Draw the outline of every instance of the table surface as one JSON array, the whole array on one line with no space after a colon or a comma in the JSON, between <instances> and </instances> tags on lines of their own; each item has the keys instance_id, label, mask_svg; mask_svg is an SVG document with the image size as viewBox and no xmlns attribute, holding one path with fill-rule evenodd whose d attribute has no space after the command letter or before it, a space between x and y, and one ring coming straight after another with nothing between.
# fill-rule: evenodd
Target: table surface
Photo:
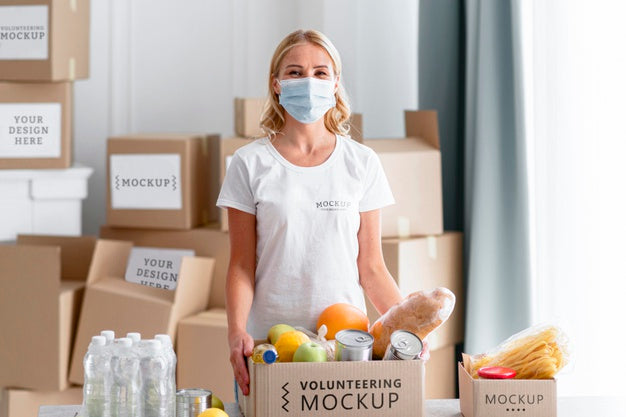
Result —
<instances>
[{"instance_id":1,"label":"table surface","mask_svg":"<svg viewBox=\"0 0 626 417\"><path fill-rule=\"evenodd\" d=\"M624 399L608 397L560 397L558 400L558 415L562 417L587 417L591 416L604 417L626 417L626 402ZM458 399L444 399L440 400L426 400L426 417L462 417L460 411ZM80 406L42 406L39 413L39 417L76 417ZM233 403L228 403L225 407L229 417L241 417L237 405Z\"/></svg>"}]
</instances>

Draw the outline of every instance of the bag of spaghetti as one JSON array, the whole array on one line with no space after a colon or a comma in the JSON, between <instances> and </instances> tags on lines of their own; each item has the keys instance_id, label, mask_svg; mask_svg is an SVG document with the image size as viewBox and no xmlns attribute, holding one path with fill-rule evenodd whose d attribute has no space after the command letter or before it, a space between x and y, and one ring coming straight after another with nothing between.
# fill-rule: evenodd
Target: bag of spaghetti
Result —
<instances>
[{"instance_id":1,"label":"bag of spaghetti","mask_svg":"<svg viewBox=\"0 0 626 417\"><path fill-rule=\"evenodd\" d=\"M567 364L569 357L567 349L567 339L565 335L558 327L550 325L542 325L528 328L512 336L490 351L476 355L464 355L464 365L472 377L477 380L480 368L496 367L509 368L515 371L515 379L551 379Z\"/></svg>"}]
</instances>

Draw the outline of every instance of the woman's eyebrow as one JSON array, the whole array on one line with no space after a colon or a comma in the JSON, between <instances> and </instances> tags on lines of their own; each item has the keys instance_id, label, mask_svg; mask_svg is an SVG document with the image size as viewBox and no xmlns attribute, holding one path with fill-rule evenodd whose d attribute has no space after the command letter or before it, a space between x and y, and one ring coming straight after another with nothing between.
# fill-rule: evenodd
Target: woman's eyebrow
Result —
<instances>
[{"instance_id":1,"label":"woman's eyebrow","mask_svg":"<svg viewBox=\"0 0 626 417\"><path fill-rule=\"evenodd\" d=\"M303 66L302 65L294 64L289 64L291 65L287 65L286 68L292 67L303 68Z\"/></svg>"}]
</instances>

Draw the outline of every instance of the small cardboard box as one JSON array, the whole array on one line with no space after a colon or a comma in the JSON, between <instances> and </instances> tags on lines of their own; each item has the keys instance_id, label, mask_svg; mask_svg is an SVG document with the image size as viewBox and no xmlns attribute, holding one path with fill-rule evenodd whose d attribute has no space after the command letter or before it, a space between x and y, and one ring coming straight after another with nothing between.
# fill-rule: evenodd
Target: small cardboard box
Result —
<instances>
[{"instance_id":1,"label":"small cardboard box","mask_svg":"<svg viewBox=\"0 0 626 417\"><path fill-rule=\"evenodd\" d=\"M10 83L0 82L0 169L61 169L70 167L72 159L72 82L50 83Z\"/></svg>"},{"instance_id":2,"label":"small cardboard box","mask_svg":"<svg viewBox=\"0 0 626 417\"><path fill-rule=\"evenodd\" d=\"M373 149L379 156L397 204L382 208L382 237L403 237L429 235L437 235L443 233L443 216L441 158L437 117L436 111L405 111L406 138L398 139L365 139L363 143Z\"/></svg>"},{"instance_id":3,"label":"small cardboard box","mask_svg":"<svg viewBox=\"0 0 626 417\"><path fill-rule=\"evenodd\" d=\"M498 417L512 415L526 417L557 417L557 401L556 380L552 379L540 380L529 380L513 379L503 380L473 379L461 362L458 362L458 371L460 407L464 417Z\"/></svg>"},{"instance_id":4,"label":"small cardboard box","mask_svg":"<svg viewBox=\"0 0 626 417\"><path fill-rule=\"evenodd\" d=\"M182 134L143 134L109 138L107 145L107 221L110 226L170 229L188 229L217 219L218 212L214 202L209 199L209 172L210 162L209 141L216 140L217 136Z\"/></svg>"},{"instance_id":5,"label":"small cardboard box","mask_svg":"<svg viewBox=\"0 0 626 417\"><path fill-rule=\"evenodd\" d=\"M88 186L88 179L93 172L92 168L76 165L68 169L60 170L0 170L0 218L12 220L0 222L0 241L14 241L19 233L73 236L80 236L82 227L82 202L87 196Z\"/></svg>"},{"instance_id":6,"label":"small cardboard box","mask_svg":"<svg viewBox=\"0 0 626 417\"><path fill-rule=\"evenodd\" d=\"M238 400L240 408L245 417L272 417L287 416L291 417L328 416L362 417L366 416L389 417L422 417L424 413L424 365L422 361L372 361L362 362L354 361L315 363L279 363L268 365L249 362L250 384L250 395L244 396L238 388Z\"/></svg>"},{"instance_id":7,"label":"small cardboard box","mask_svg":"<svg viewBox=\"0 0 626 417\"><path fill-rule=\"evenodd\" d=\"M212 156L211 160L210 191L210 200L214 206L218 198L219 194L225 175L231 159L236 150L248 144L253 142L253 140L240 137L232 137L210 141L210 152ZM227 209L219 209L219 219L221 230L228 231L228 224Z\"/></svg>"},{"instance_id":8,"label":"small cardboard box","mask_svg":"<svg viewBox=\"0 0 626 417\"><path fill-rule=\"evenodd\" d=\"M80 316L70 369L70 381L77 384L82 384L84 374L82 361L92 336L99 334L101 330L109 329L123 335L129 332L139 332L149 337L155 334L165 333L175 340L177 326L180 319L204 310L207 306L214 264L214 259L198 257L184 257L177 278L177 284L174 290L161 289L128 282L124 278L129 257L133 246L131 242L107 240L99 240L96 245L88 276L83 308Z\"/></svg>"},{"instance_id":9,"label":"small cardboard box","mask_svg":"<svg viewBox=\"0 0 626 417\"><path fill-rule=\"evenodd\" d=\"M212 279L209 303L209 308L225 308L225 292L226 278L230 256L230 249L229 234L219 230L218 224L213 224L188 230L170 230L115 228L108 226L102 226L100 230L100 237L105 239L120 240L133 242L137 246L167 248L190 249L195 251L196 256L209 257L215 259L215 266Z\"/></svg>"},{"instance_id":10,"label":"small cardboard box","mask_svg":"<svg viewBox=\"0 0 626 417\"><path fill-rule=\"evenodd\" d=\"M418 290L427 290L442 286L451 290L456 296L455 308L448 320L428 336L429 347L432 351L444 346L453 345L464 341L464 307L463 260L463 234L459 232L446 232L443 235L404 239L388 238L382 240L383 256L388 269L397 282L401 292L404 297ZM370 301L366 300L368 316L372 324L380 316Z\"/></svg>"},{"instance_id":11,"label":"small cardboard box","mask_svg":"<svg viewBox=\"0 0 626 417\"><path fill-rule=\"evenodd\" d=\"M89 16L90 2L86 0L3 0L0 6L0 79L15 81L53 81L81 79L89 77Z\"/></svg>"},{"instance_id":12,"label":"small cardboard box","mask_svg":"<svg viewBox=\"0 0 626 417\"><path fill-rule=\"evenodd\" d=\"M82 299L83 290L95 242L93 237L18 236L18 245L0 245L0 318L0 332L2 339L0 346L0 386L44 390L62 390L68 387L68 368L70 360L71 347Z\"/></svg>"},{"instance_id":13,"label":"small cardboard box","mask_svg":"<svg viewBox=\"0 0 626 417\"><path fill-rule=\"evenodd\" d=\"M260 120L266 99L264 98L243 98L237 97L234 99L235 129L235 135L247 138L257 138L265 136L264 132L260 127Z\"/></svg>"},{"instance_id":14,"label":"small cardboard box","mask_svg":"<svg viewBox=\"0 0 626 417\"><path fill-rule=\"evenodd\" d=\"M425 378L425 399L442 399L457 398L457 371L456 366L458 362L456 355L456 349L454 345L440 347L430 351L430 359L426 362L425 366L427 370Z\"/></svg>"},{"instance_id":15,"label":"small cardboard box","mask_svg":"<svg viewBox=\"0 0 626 417\"><path fill-rule=\"evenodd\" d=\"M177 386L182 387L199 387L209 389L224 402L234 402L233 372L230 362L230 350L228 342L228 329L226 313L224 309L213 309L181 320L178 327L176 349L178 358L177 367Z\"/></svg>"},{"instance_id":16,"label":"small cardboard box","mask_svg":"<svg viewBox=\"0 0 626 417\"><path fill-rule=\"evenodd\" d=\"M39 414L39 407L43 405L55 406L60 405L74 405L82 403L83 393L82 387L73 387L60 391L31 391L18 389L0 388L0 417L37 417Z\"/></svg>"}]
</instances>

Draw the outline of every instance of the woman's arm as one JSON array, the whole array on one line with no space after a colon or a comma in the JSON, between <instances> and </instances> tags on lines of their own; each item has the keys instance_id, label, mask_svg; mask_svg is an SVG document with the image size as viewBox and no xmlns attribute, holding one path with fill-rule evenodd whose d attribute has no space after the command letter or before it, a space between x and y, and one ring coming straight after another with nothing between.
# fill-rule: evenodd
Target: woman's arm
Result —
<instances>
[{"instance_id":1,"label":"woman's arm","mask_svg":"<svg viewBox=\"0 0 626 417\"><path fill-rule=\"evenodd\" d=\"M382 315L391 307L402 300L401 294L395 281L387 269L383 258L381 240L380 209L360 213L360 227L358 235L359 252L357 262L360 279L360 283L366 294L378 312Z\"/></svg>"},{"instance_id":2,"label":"woman's arm","mask_svg":"<svg viewBox=\"0 0 626 417\"><path fill-rule=\"evenodd\" d=\"M253 338L246 332L246 325L254 294L255 276L256 242L256 216L233 208L228 208L228 216L230 243L230 260L226 283L226 308L228 320L228 337L231 354L230 359L236 379L244 395L248 395L249 389L249 377L246 362L246 357L251 355L254 345Z\"/></svg>"}]
</instances>

